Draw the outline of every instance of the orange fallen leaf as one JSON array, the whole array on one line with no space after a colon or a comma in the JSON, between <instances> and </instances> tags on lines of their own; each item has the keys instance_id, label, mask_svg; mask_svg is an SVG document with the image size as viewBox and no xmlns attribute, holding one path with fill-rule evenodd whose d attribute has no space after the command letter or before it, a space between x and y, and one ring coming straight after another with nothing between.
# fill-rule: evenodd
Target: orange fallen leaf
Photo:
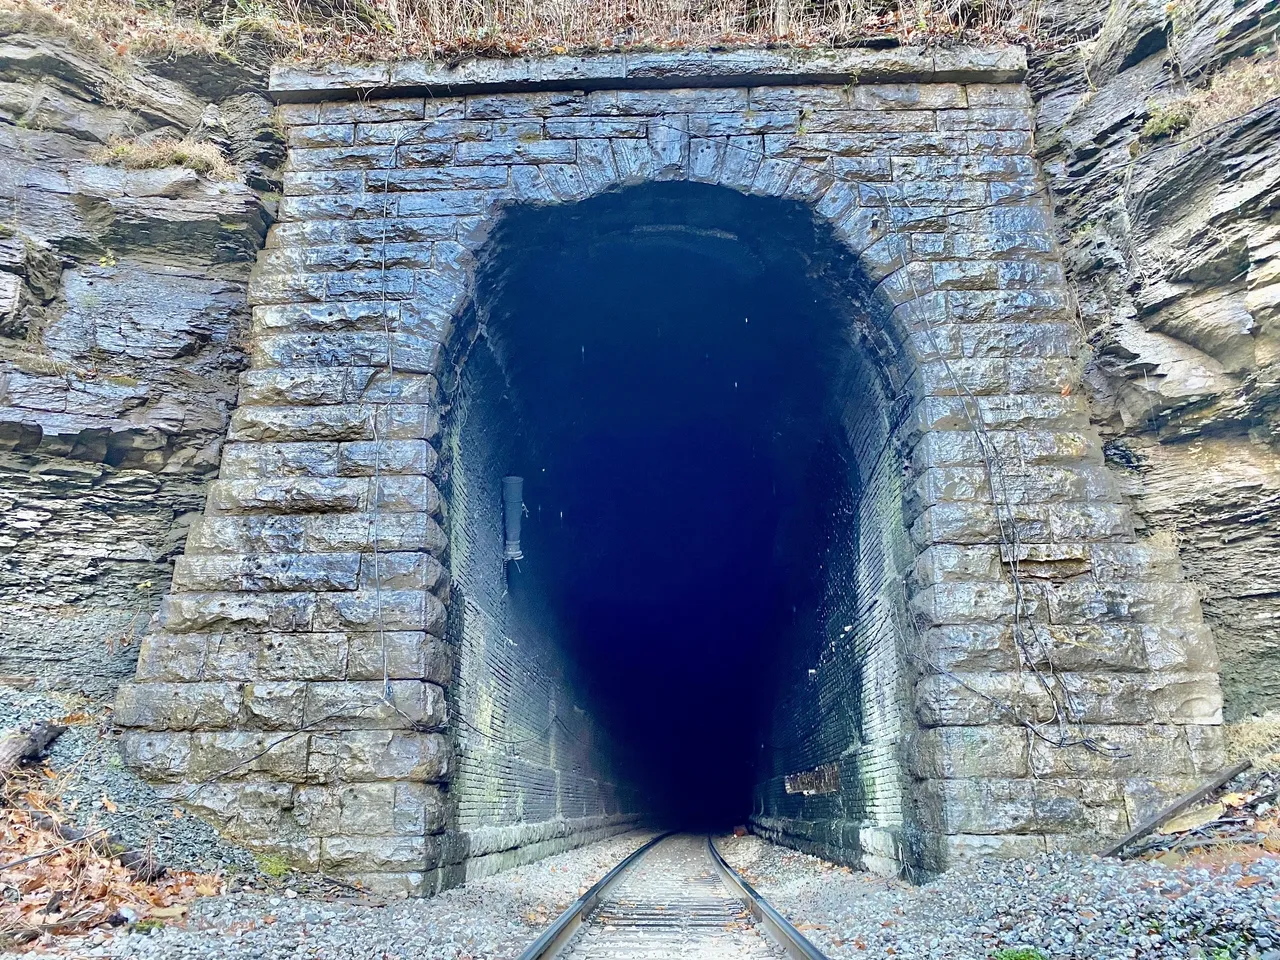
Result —
<instances>
[{"instance_id":1,"label":"orange fallen leaf","mask_svg":"<svg viewBox=\"0 0 1280 960\"><path fill-rule=\"evenodd\" d=\"M1244 875L1235 882L1235 886L1239 888L1247 888L1264 881L1264 879L1261 875Z\"/></svg>"},{"instance_id":2,"label":"orange fallen leaf","mask_svg":"<svg viewBox=\"0 0 1280 960\"><path fill-rule=\"evenodd\" d=\"M114 813L118 812L118 805L103 793L101 800L103 807L110 813Z\"/></svg>"}]
</instances>

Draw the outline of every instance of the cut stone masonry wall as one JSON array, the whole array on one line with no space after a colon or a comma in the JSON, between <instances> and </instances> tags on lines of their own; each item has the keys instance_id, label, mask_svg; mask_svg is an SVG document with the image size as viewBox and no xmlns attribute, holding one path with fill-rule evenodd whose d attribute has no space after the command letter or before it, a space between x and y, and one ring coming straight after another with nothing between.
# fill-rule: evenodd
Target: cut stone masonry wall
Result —
<instances>
[{"instance_id":1,"label":"cut stone masonry wall","mask_svg":"<svg viewBox=\"0 0 1280 960\"><path fill-rule=\"evenodd\" d=\"M1212 640L1171 548L1138 540L1080 396L1074 312L1032 143L1032 108L1017 50L654 55L466 65L277 70L273 82L290 142L284 199L254 275L250 356L221 467L131 684L121 689L117 712L130 764L236 836L310 867L345 872L381 886L428 893L455 875L448 793L455 768L445 691L453 671L444 627L451 595L445 504L438 488L442 358L471 292L476 258L506 203L570 204L609 189L680 178L808 204L859 257L880 329L863 331L864 349L888 386L913 404L895 436L904 469L902 519L910 538L910 621L890 635L903 680L882 750L897 758L910 808L876 863L940 867L958 856L1093 846L1222 763L1221 710ZM1093 737L1122 747L1113 755L1047 745L1054 709L1033 676L1051 660L1074 717ZM834 857L860 858L811 826L804 830ZM766 809L780 840L804 839ZM818 806L787 812L795 824L822 817ZM1015 643L1015 618L1034 642Z\"/></svg>"}]
</instances>

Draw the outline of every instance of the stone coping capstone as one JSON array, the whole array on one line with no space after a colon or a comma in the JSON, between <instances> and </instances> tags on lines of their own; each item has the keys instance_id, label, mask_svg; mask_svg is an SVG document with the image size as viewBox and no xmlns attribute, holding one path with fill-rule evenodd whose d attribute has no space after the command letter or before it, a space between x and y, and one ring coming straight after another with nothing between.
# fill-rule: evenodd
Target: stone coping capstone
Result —
<instances>
[{"instance_id":1,"label":"stone coping capstone","mask_svg":"<svg viewBox=\"0 0 1280 960\"><path fill-rule=\"evenodd\" d=\"M950 48L834 49L649 52L509 59L469 59L457 64L423 60L367 64L277 65L271 69L269 91L277 102L310 102L420 93L432 95L484 94L566 90L625 89L902 82L1005 83L1022 81L1028 66L1023 48L958 46Z\"/></svg>"}]
</instances>

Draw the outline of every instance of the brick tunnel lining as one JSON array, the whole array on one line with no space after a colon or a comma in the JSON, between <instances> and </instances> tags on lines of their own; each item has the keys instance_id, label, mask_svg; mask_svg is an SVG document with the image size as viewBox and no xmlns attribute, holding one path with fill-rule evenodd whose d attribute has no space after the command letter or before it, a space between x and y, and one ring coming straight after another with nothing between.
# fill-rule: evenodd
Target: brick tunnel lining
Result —
<instances>
[{"instance_id":1,"label":"brick tunnel lining","mask_svg":"<svg viewBox=\"0 0 1280 960\"><path fill-rule=\"evenodd\" d=\"M639 812L684 825L756 821L762 827L819 816L824 833L845 836L847 858L857 860L859 826L901 826L904 814L896 752L904 693L897 663L903 572L910 559L902 520L901 459L890 435L910 404L868 354L868 339L888 340L868 311L869 293L855 262L803 205L677 182L630 188L568 207L509 210L486 250L461 344L449 429L454 641L460 654L452 695L459 720L459 769L452 786L463 831L529 820ZM499 478L506 472L526 477L525 560L502 569Z\"/></svg>"}]
</instances>

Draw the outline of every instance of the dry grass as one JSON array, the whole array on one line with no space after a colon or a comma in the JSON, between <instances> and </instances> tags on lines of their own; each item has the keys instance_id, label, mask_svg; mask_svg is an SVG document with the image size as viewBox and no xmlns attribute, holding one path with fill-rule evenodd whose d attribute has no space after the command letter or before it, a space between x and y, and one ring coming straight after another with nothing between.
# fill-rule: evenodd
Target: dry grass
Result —
<instances>
[{"instance_id":1,"label":"dry grass","mask_svg":"<svg viewBox=\"0 0 1280 960\"><path fill-rule=\"evenodd\" d=\"M190 51L266 54L308 60L392 59L414 57L446 59L618 50L768 46L840 46L879 40L919 44L957 42L1034 42L1039 33L1040 0L645 0L232 0L215 4L200 0L180 0L172 7L150 5L144 0L0 0L0 7L29 11L28 18L87 34L123 56Z\"/></svg>"},{"instance_id":2,"label":"dry grass","mask_svg":"<svg viewBox=\"0 0 1280 960\"><path fill-rule=\"evenodd\" d=\"M1234 763L1247 759L1252 760L1255 768L1273 772L1280 771L1280 713L1271 712L1261 717L1251 718L1224 726L1229 761Z\"/></svg>"},{"instance_id":3,"label":"dry grass","mask_svg":"<svg viewBox=\"0 0 1280 960\"><path fill-rule=\"evenodd\" d=\"M122 166L127 169L160 169L172 167L184 167L212 180L231 181L239 179L238 171L228 162L215 145L205 142L161 138L149 141L127 140L114 140L93 158L103 164Z\"/></svg>"},{"instance_id":4,"label":"dry grass","mask_svg":"<svg viewBox=\"0 0 1280 960\"><path fill-rule=\"evenodd\" d=\"M1200 132L1239 117L1280 96L1280 54L1268 57L1236 61L1215 76L1207 88L1193 92L1186 100L1192 114L1187 133L1193 136Z\"/></svg>"}]
</instances>

